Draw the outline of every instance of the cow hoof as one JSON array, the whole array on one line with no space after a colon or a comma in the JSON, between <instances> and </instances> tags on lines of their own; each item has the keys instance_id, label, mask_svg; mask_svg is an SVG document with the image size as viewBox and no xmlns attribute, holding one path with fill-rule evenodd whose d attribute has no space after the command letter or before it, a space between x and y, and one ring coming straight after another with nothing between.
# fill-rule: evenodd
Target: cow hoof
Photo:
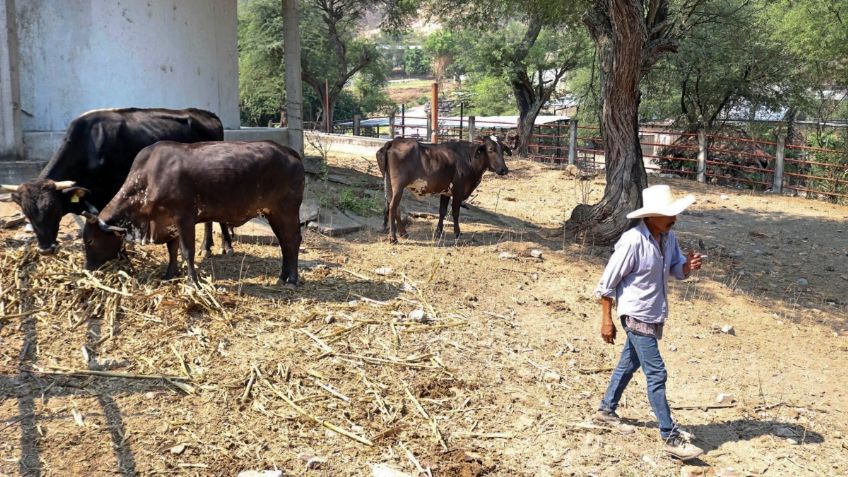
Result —
<instances>
[{"instance_id":1,"label":"cow hoof","mask_svg":"<svg viewBox=\"0 0 848 477\"><path fill-rule=\"evenodd\" d=\"M222 250L222 254L228 256L232 256L234 253L234 249L230 247Z\"/></svg>"},{"instance_id":2,"label":"cow hoof","mask_svg":"<svg viewBox=\"0 0 848 477\"><path fill-rule=\"evenodd\" d=\"M278 285L285 289L291 290L295 290L297 288L297 284L286 280L282 278L279 278L277 282Z\"/></svg>"}]
</instances>

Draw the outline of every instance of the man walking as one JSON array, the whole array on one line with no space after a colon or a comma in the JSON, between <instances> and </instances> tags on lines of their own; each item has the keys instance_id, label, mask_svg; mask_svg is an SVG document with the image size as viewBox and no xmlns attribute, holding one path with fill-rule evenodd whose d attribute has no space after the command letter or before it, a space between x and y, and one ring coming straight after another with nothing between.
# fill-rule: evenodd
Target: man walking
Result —
<instances>
[{"instance_id":1,"label":"man walking","mask_svg":"<svg viewBox=\"0 0 848 477\"><path fill-rule=\"evenodd\" d=\"M665 442L665 449L671 456L684 460L694 459L704 451L683 439L671 416L665 389L667 373L658 345L668 314L667 283L669 274L680 280L687 278L690 272L701 268L701 254L690 252L684 256L671 229L678 215L694 202L692 194L676 201L668 185L656 185L643 190L643 207L628 214L628 219L642 219L638 224L624 233L617 243L595 292L601 298L602 314L601 335L605 342L614 344L617 331L612 318L613 298L616 305L616 313L626 333L626 341L618 364L614 371L597 413L593 419L597 423L622 427L619 416L615 412L624 391L636 370L641 367L646 377L648 399L658 422L661 436Z\"/></svg>"}]
</instances>

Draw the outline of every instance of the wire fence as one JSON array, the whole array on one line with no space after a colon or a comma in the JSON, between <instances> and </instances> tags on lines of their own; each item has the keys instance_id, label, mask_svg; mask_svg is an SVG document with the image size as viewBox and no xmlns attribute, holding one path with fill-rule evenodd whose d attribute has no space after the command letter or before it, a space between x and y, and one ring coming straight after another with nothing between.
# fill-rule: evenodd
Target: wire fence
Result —
<instances>
[{"instance_id":1,"label":"wire fence","mask_svg":"<svg viewBox=\"0 0 848 477\"><path fill-rule=\"evenodd\" d=\"M751 139L742 130L706 136L704 169L699 172L699 157L702 153L698 135L645 125L640 130L640 144L648 173L669 174L695 181L701 171L706 182L731 187L759 190L771 190L778 186L783 192L840 203L848 203L848 148L832 149ZM359 126L349 121L341 121L333 125L333 133L351 135L357 130L359 136L390 138L404 137L430 141L433 132L429 117L403 114L382 121L364 120ZM569 150L572 146L569 120L562 120L551 123L535 125L528 147L528 158L555 167L563 167L569 163ZM484 120L468 116L450 117L440 118L436 133L438 142L457 140L470 140L469 134L504 136L516 128L515 121ZM573 163L580 169L594 172L604 169L604 144L598 127L578 124L576 128ZM775 169L782 153L782 174ZM315 128L321 128L322 124L311 124ZM781 179L775 184L775 174Z\"/></svg>"}]
</instances>

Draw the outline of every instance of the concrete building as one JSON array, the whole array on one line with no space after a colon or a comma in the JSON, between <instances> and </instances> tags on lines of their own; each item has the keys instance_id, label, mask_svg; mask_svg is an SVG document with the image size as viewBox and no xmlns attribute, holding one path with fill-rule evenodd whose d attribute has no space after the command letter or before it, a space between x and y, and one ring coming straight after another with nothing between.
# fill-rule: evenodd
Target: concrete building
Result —
<instances>
[{"instance_id":1,"label":"concrete building","mask_svg":"<svg viewBox=\"0 0 848 477\"><path fill-rule=\"evenodd\" d=\"M35 176L57 148L70 121L86 111L102 108L137 107L200 108L212 111L221 118L227 139L250 139L271 138L288 144L286 130L240 129L238 86L237 0L0 0L0 162L0 182L13 183Z\"/></svg>"}]
</instances>

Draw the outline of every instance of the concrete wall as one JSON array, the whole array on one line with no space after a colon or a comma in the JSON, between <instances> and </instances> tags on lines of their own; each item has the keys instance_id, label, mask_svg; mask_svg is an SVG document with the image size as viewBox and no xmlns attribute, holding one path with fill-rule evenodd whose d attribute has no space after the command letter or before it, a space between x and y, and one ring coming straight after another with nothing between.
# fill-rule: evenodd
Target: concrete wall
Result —
<instances>
[{"instance_id":1,"label":"concrete wall","mask_svg":"<svg viewBox=\"0 0 848 477\"><path fill-rule=\"evenodd\" d=\"M92 109L123 107L197 107L213 111L221 118L225 128L238 128L240 124L238 102L237 0L17 0L16 5L18 34L22 120L24 132L41 131L63 131L74 117Z\"/></svg>"}]
</instances>

